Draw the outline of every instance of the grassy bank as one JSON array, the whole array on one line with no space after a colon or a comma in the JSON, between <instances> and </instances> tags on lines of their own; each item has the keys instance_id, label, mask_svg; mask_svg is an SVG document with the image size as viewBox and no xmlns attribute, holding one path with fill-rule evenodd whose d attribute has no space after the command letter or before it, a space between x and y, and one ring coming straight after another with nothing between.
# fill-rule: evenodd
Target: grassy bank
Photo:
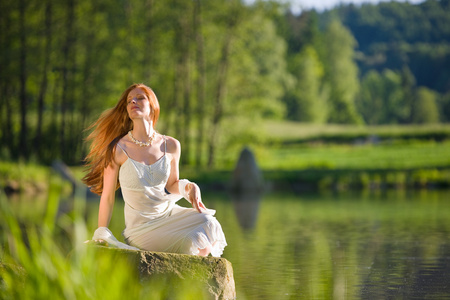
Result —
<instances>
[{"instance_id":1,"label":"grassy bank","mask_svg":"<svg viewBox=\"0 0 450 300\"><path fill-rule=\"evenodd\" d=\"M267 123L267 143L252 147L258 165L263 172L266 180L272 183L273 188L318 189L334 188L343 189L352 188L415 187L450 187L450 125L414 126L392 126L362 127L330 125L326 126L301 124L289 122ZM28 190L32 192L42 190L51 171L49 167L38 165L0 161L0 187L19 191ZM213 169L182 166L180 177L188 178L212 189L225 189L240 153L235 152L233 162L220 165ZM71 168L76 178L81 179L84 167L76 166Z\"/></svg>"},{"instance_id":2,"label":"grassy bank","mask_svg":"<svg viewBox=\"0 0 450 300\"><path fill-rule=\"evenodd\" d=\"M270 182L275 189L293 188L298 189L405 188L425 188L450 187L450 124L444 124L421 126L416 125L363 127L343 125L312 125L289 122L268 122L266 126L267 136L267 144L252 147L258 166L262 169L265 179ZM232 165L219 172L193 170L187 174L200 181L210 181L216 178L223 180L231 177Z\"/></svg>"},{"instance_id":3,"label":"grassy bank","mask_svg":"<svg viewBox=\"0 0 450 300\"><path fill-rule=\"evenodd\" d=\"M265 125L264 129L269 139L274 142L289 143L299 143L319 141L322 142L328 142L355 143L356 141L363 142L373 138L396 140L407 140L411 139L420 140L432 140L441 141L446 139L450 139L450 124L407 125L388 125L368 126L346 125L331 125L327 124L323 125L309 124L285 121L267 121Z\"/></svg>"},{"instance_id":4,"label":"grassy bank","mask_svg":"<svg viewBox=\"0 0 450 300\"><path fill-rule=\"evenodd\" d=\"M429 141L415 141L380 142L376 144L306 144L274 145L269 148L256 148L256 157L261 168L267 170L296 170L312 168L319 169L352 169L357 170L390 169L398 170L424 168L450 168L450 140L441 142Z\"/></svg>"},{"instance_id":5,"label":"grassy bank","mask_svg":"<svg viewBox=\"0 0 450 300\"><path fill-rule=\"evenodd\" d=\"M14 193L21 192L34 193L46 190L47 188L50 169L46 166L31 163L4 161L0 161L0 187L8 193Z\"/></svg>"}]
</instances>

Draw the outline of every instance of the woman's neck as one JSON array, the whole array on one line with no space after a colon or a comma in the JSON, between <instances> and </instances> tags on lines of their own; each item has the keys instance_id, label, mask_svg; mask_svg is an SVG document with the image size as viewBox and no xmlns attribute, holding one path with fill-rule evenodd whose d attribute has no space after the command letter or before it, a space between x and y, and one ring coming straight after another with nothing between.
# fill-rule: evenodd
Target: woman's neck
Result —
<instances>
[{"instance_id":1,"label":"woman's neck","mask_svg":"<svg viewBox=\"0 0 450 300\"><path fill-rule=\"evenodd\" d=\"M138 120L133 120L133 126L132 133L135 138L139 140L147 140L153 134L154 130L153 125L151 121L150 122L144 119L140 119Z\"/></svg>"}]
</instances>

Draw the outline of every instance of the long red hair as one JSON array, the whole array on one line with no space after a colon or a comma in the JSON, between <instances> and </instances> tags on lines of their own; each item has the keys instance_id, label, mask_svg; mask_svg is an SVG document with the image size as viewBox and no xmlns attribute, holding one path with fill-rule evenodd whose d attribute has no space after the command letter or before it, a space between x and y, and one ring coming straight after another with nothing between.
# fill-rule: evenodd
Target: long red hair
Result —
<instances>
[{"instance_id":1,"label":"long red hair","mask_svg":"<svg viewBox=\"0 0 450 300\"><path fill-rule=\"evenodd\" d=\"M86 140L91 142L89 154L85 158L88 173L84 176L83 181L93 192L100 195L103 189L103 181L104 169L112 162L117 142L132 128L132 123L127 111L127 98L129 93L136 88L141 88L149 99L151 113L150 118L153 122L153 126L155 126L159 117L160 109L158 100L152 89L145 85L141 84L133 84L124 91L115 107L107 110L101 114L98 120L88 127L87 130L94 129L89 135ZM120 186L117 181L116 189Z\"/></svg>"}]
</instances>

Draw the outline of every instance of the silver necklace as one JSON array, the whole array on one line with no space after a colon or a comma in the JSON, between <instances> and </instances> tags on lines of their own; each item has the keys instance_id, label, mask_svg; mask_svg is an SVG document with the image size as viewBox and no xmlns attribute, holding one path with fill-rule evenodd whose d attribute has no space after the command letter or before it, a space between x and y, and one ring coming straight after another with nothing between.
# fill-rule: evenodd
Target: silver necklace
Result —
<instances>
[{"instance_id":1,"label":"silver necklace","mask_svg":"<svg viewBox=\"0 0 450 300\"><path fill-rule=\"evenodd\" d=\"M149 138L148 142L143 142L136 139L134 137L132 134L131 129L128 133L128 134L130 138L133 142L141 147L146 147L151 146L152 143L154 138L155 138L156 131L153 131L153 133Z\"/></svg>"}]
</instances>

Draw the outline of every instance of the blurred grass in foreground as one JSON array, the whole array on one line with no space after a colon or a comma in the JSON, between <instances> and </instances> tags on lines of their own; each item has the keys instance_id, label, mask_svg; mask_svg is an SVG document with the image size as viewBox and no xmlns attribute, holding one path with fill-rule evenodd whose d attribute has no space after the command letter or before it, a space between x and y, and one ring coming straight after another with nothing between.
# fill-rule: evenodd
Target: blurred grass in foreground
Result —
<instances>
[{"instance_id":1,"label":"blurred grass in foreground","mask_svg":"<svg viewBox=\"0 0 450 300\"><path fill-rule=\"evenodd\" d=\"M85 218L85 199L76 195L72 202L73 208L69 213L61 213L59 200L62 187L60 180L52 176L49 180L49 194L44 209L35 209L35 218L29 218L12 209L10 202L4 194L0 192L0 227L1 231L0 240L0 293L2 299L121 299L125 297L129 299L202 299L205 293L191 281L177 281L176 286L166 279L156 279L149 282L141 282L138 277L138 269L124 257L114 257L106 255L98 255L96 250L84 244L88 236Z\"/></svg>"}]
</instances>

